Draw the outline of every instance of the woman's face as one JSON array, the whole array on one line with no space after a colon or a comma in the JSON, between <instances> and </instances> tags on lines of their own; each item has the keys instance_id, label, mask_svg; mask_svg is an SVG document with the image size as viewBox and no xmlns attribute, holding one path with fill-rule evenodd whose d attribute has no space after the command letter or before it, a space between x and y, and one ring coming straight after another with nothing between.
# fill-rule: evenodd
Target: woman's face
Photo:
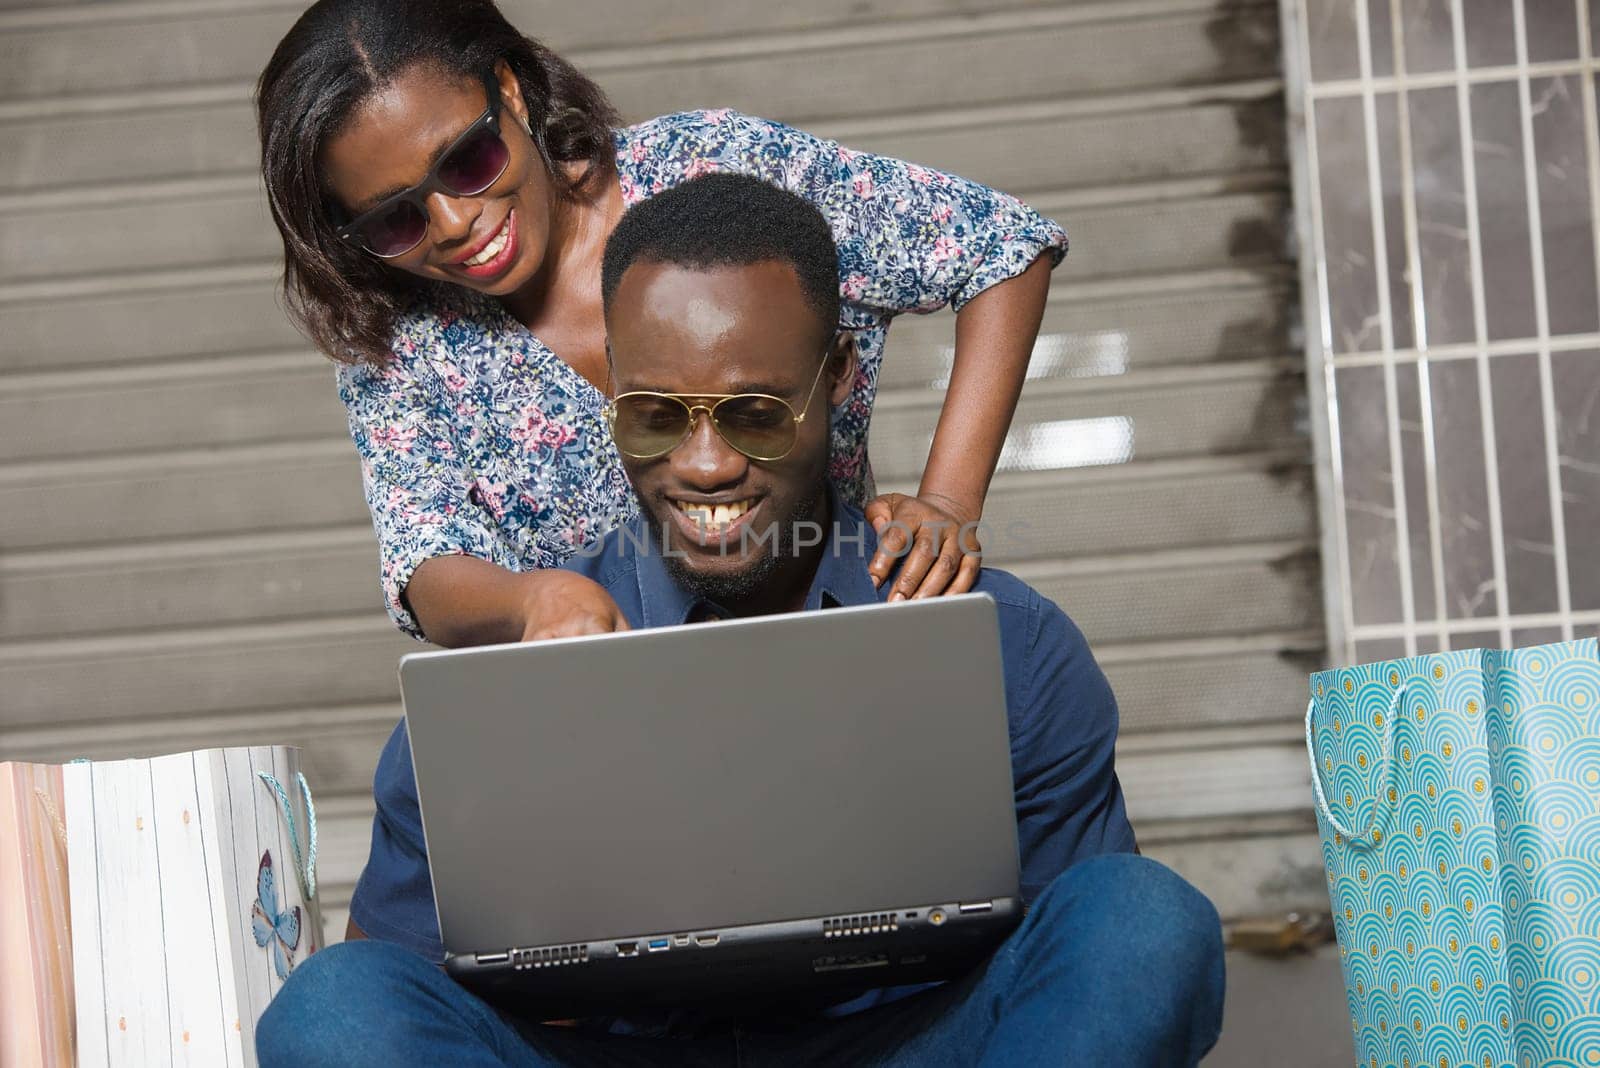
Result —
<instances>
[{"instance_id":1,"label":"woman's face","mask_svg":"<svg viewBox=\"0 0 1600 1068\"><path fill-rule=\"evenodd\" d=\"M499 179L477 196L457 197L437 190L426 198L427 232L418 246L385 262L401 270L501 297L517 291L539 272L550 239L554 189L541 157L523 125L526 110L514 75L504 63L496 65L502 100L498 132L509 151L509 162ZM486 109L485 88L479 80L455 78L426 66L415 66L369 96L323 148L321 163L327 187L353 217L388 197L422 182L439 156Z\"/></svg>"}]
</instances>

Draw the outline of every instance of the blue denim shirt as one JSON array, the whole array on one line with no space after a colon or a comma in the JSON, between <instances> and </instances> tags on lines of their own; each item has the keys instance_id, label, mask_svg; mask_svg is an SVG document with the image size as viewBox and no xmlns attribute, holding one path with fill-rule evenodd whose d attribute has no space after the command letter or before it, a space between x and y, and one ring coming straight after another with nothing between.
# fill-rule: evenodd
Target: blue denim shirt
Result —
<instances>
[{"instance_id":1,"label":"blue denim shirt","mask_svg":"<svg viewBox=\"0 0 1600 1068\"><path fill-rule=\"evenodd\" d=\"M1099 854L1134 851L1135 841L1113 765L1118 718L1114 697L1082 634L1059 607L1007 572L984 568L974 590L988 594L997 604L1014 777L1023 899L1031 901L1061 872L1078 860ZM368 936L398 943L437 961L443 959L407 733L402 720L385 747L374 778L376 811L370 857L351 901L351 917ZM681 624L725 613L677 584L659 553L639 551L646 539L642 516L574 557L564 566L605 586L635 629ZM832 495L833 527L806 599L806 610L869 604L887 598L872 582L867 567L876 546L876 536L858 510Z\"/></svg>"}]
</instances>

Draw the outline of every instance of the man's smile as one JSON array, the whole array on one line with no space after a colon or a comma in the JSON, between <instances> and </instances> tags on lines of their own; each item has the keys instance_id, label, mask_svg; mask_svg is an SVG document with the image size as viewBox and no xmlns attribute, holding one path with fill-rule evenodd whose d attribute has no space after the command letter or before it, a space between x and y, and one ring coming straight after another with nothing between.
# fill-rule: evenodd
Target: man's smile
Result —
<instances>
[{"instance_id":1,"label":"man's smile","mask_svg":"<svg viewBox=\"0 0 1600 1068\"><path fill-rule=\"evenodd\" d=\"M702 545L725 544L750 525L753 516L759 513L763 498L756 497L722 500L712 500L669 497L673 513L681 532L692 542Z\"/></svg>"}]
</instances>

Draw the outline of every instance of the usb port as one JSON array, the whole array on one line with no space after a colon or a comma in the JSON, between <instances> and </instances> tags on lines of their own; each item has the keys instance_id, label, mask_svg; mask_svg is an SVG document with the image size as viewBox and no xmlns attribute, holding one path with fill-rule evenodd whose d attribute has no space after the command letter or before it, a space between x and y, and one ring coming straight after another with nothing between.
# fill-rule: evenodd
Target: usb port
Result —
<instances>
[{"instance_id":1,"label":"usb port","mask_svg":"<svg viewBox=\"0 0 1600 1068\"><path fill-rule=\"evenodd\" d=\"M720 940L720 935L716 933L702 933L694 936L694 941L698 946L709 947L717 945Z\"/></svg>"},{"instance_id":2,"label":"usb port","mask_svg":"<svg viewBox=\"0 0 1600 1068\"><path fill-rule=\"evenodd\" d=\"M618 957L632 957L638 955L638 943L634 941L618 942L616 948Z\"/></svg>"},{"instance_id":3,"label":"usb port","mask_svg":"<svg viewBox=\"0 0 1600 1068\"><path fill-rule=\"evenodd\" d=\"M647 943L647 948L649 952L657 952L669 949L671 945L671 939L666 937L650 939Z\"/></svg>"},{"instance_id":4,"label":"usb port","mask_svg":"<svg viewBox=\"0 0 1600 1068\"><path fill-rule=\"evenodd\" d=\"M992 911L993 907L993 901L979 901L981 902L961 903L959 907L960 914L967 914L987 912Z\"/></svg>"},{"instance_id":5,"label":"usb port","mask_svg":"<svg viewBox=\"0 0 1600 1068\"><path fill-rule=\"evenodd\" d=\"M480 966L484 966L502 964L508 963L510 958L509 952L498 952L500 953L480 954L476 955L476 963Z\"/></svg>"}]
</instances>

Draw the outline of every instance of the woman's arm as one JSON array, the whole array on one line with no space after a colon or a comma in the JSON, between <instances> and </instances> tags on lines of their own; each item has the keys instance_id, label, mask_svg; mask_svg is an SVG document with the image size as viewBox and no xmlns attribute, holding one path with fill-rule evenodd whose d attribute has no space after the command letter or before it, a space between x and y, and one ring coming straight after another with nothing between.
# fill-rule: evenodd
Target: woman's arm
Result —
<instances>
[{"instance_id":1,"label":"woman's arm","mask_svg":"<svg viewBox=\"0 0 1600 1068\"><path fill-rule=\"evenodd\" d=\"M363 486L379 544L382 583L390 615L403 631L446 647L521 641L627 629L615 604L603 588L583 576L552 569L525 569L472 490L472 475L461 461L449 415L414 358L400 352L383 368L352 364L339 368L340 394L362 465Z\"/></svg>"},{"instance_id":2,"label":"woman's arm","mask_svg":"<svg viewBox=\"0 0 1600 1068\"><path fill-rule=\"evenodd\" d=\"M1023 385L1046 302L1051 264L1043 255L1021 274L991 287L971 300L957 315L952 374L918 495L949 501L962 515L978 518Z\"/></svg>"},{"instance_id":3,"label":"woman's arm","mask_svg":"<svg viewBox=\"0 0 1600 1068\"><path fill-rule=\"evenodd\" d=\"M417 566L403 594L411 612L432 643L451 648L610 632L629 629L617 605L604 588L584 576L554 568L516 573L470 555L432 557Z\"/></svg>"},{"instance_id":4,"label":"woman's arm","mask_svg":"<svg viewBox=\"0 0 1600 1068\"><path fill-rule=\"evenodd\" d=\"M1047 298L1051 259L1042 253L1026 270L977 294L957 314L954 358L949 385L916 499L890 493L870 503L865 514L881 535L880 546L868 568L880 586L899 560L903 559L889 599L967 592L976 580L982 562L974 528L969 527L965 537L958 536L964 524L977 524L1020 394ZM912 529L917 531L908 552L906 543Z\"/></svg>"}]
</instances>

